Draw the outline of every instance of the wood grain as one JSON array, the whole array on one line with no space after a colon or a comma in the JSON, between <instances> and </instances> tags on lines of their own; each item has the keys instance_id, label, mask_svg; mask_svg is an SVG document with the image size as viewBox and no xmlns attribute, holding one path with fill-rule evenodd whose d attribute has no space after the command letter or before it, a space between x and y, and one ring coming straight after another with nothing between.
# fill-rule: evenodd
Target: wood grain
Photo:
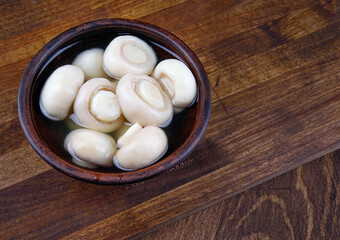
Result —
<instances>
[{"instance_id":1,"label":"wood grain","mask_svg":"<svg viewBox=\"0 0 340 240\"><path fill-rule=\"evenodd\" d=\"M209 1L123 1L105 2L92 0L72 2L48 0L44 1L0 1L0 74L1 78L0 101L0 239L118 239L133 238L187 216L184 220L148 236L156 238L165 231L188 222L196 230L191 234L177 232L172 236L192 238L203 237L220 239L231 238L260 239L285 237L294 239L309 239L327 238L335 239L339 236L338 227L339 206L338 187L338 152L331 153L340 148L340 63L339 12L338 1L291 1L240 0L226 1L217 0ZM213 95L213 103L210 122L203 138L192 154L180 164L166 172L150 179L132 184L113 186L99 186L78 181L61 174L44 163L31 149L20 127L17 112L17 92L23 72L37 51L52 38L69 28L88 21L113 17L123 17L143 20L169 30L189 45L202 62L208 74ZM294 171L282 176L278 182L269 182L234 198L228 203L226 199L329 153L328 157ZM205 228L205 235L197 229L205 223L202 217L210 213L220 217L211 221L212 230ZM208 213L198 213L201 208L207 208ZM291 190L280 190L280 185Z\"/></svg>"},{"instance_id":2,"label":"wood grain","mask_svg":"<svg viewBox=\"0 0 340 240\"><path fill-rule=\"evenodd\" d=\"M154 239L189 239L193 236L197 239L340 239L340 203L339 199L340 183L340 152L337 151L280 176L245 192L207 208L143 236L136 238L141 240Z\"/></svg>"}]
</instances>

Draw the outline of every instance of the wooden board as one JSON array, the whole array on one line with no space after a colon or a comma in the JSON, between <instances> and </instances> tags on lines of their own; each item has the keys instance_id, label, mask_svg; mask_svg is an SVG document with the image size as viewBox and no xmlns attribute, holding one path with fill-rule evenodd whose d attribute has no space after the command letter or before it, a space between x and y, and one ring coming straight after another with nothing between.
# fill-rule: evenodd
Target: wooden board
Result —
<instances>
[{"instance_id":1,"label":"wooden board","mask_svg":"<svg viewBox=\"0 0 340 240\"><path fill-rule=\"evenodd\" d=\"M277 177L237 195L208 207L175 222L149 233L145 234L137 239L142 240L160 239L164 240L209 239L290 239L340 239L340 151L338 150Z\"/></svg>"},{"instance_id":2,"label":"wooden board","mask_svg":"<svg viewBox=\"0 0 340 240\"><path fill-rule=\"evenodd\" d=\"M118 1L114 2L90 1L74 2L49 0L44 2L28 1L2 1L0 5L0 74L1 78L0 121L0 231L0 239L16 238L47 239L56 238L73 239L122 239L146 232L211 205L340 148L340 60L339 13L336 2L312 1L221 1ZM179 165L160 175L137 183L115 186L100 186L78 181L57 172L40 159L30 147L21 130L17 114L17 92L21 77L28 63L40 48L55 36L73 26L95 19L121 17L139 19L162 27L172 32L188 44L201 60L208 74L212 88L213 100L211 118L206 133L193 153Z\"/></svg>"}]
</instances>

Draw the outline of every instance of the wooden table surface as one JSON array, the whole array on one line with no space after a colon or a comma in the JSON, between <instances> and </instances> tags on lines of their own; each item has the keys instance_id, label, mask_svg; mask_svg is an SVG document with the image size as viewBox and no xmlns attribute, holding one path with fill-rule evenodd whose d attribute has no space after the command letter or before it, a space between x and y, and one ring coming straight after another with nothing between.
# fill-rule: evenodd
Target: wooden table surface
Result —
<instances>
[{"instance_id":1,"label":"wooden table surface","mask_svg":"<svg viewBox=\"0 0 340 240\"><path fill-rule=\"evenodd\" d=\"M339 3L335 0L274 1L260 0L224 0L118 1L58 1L54 0L36 1L0 1L0 74L1 78L0 121L0 239L122 239L129 238L154 239L340 239L340 194L340 58ZM206 69L212 90L212 112L206 133L192 154L179 165L155 177L127 185L104 186L86 183L68 177L47 165L30 147L20 127L17 111L17 92L23 72L34 55L51 39L67 29L82 23L103 18L126 18L142 20L159 26L173 33L185 42L197 55Z\"/></svg>"}]
</instances>

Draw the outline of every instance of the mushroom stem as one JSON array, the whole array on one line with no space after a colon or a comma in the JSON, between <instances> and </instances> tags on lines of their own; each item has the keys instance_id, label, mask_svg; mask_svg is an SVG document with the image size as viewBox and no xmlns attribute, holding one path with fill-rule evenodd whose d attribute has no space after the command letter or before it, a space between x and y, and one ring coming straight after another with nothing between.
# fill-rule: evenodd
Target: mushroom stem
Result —
<instances>
[{"instance_id":1,"label":"mushroom stem","mask_svg":"<svg viewBox=\"0 0 340 240\"><path fill-rule=\"evenodd\" d=\"M163 108L165 104L164 103L163 98L161 94L160 89L156 87L157 86L152 83L147 81L144 81L136 85L136 89L140 98L150 105L155 108Z\"/></svg>"},{"instance_id":2,"label":"mushroom stem","mask_svg":"<svg viewBox=\"0 0 340 240\"><path fill-rule=\"evenodd\" d=\"M121 113L121 112L117 97L113 92L105 90L101 90L96 93L92 98L90 109L90 110L96 117L98 119L105 122L111 122L115 120L120 117Z\"/></svg>"},{"instance_id":3,"label":"mushroom stem","mask_svg":"<svg viewBox=\"0 0 340 240\"><path fill-rule=\"evenodd\" d=\"M174 84L171 80L170 78L163 76L165 77L161 77L159 81L162 87L166 93L167 93L170 98L173 98L175 93L175 88Z\"/></svg>"},{"instance_id":4,"label":"mushroom stem","mask_svg":"<svg viewBox=\"0 0 340 240\"><path fill-rule=\"evenodd\" d=\"M74 103L74 111L76 118L81 125L87 128L107 133L115 130L119 128L124 122L124 118L121 113L120 106L117 96L115 94L116 84L104 78L95 78L89 80L83 84L78 93Z\"/></svg>"},{"instance_id":5,"label":"mushroom stem","mask_svg":"<svg viewBox=\"0 0 340 240\"><path fill-rule=\"evenodd\" d=\"M136 74L128 73L118 83L116 92L123 115L129 122L134 123L138 122L140 125L145 126L151 125L163 127L169 124L173 115L173 107L170 99L164 91L158 81L151 77L144 74Z\"/></svg>"},{"instance_id":6,"label":"mushroom stem","mask_svg":"<svg viewBox=\"0 0 340 240\"><path fill-rule=\"evenodd\" d=\"M147 56L144 50L137 46L137 45L130 42L126 42L122 47L122 52L124 56L125 57L130 61L137 64L145 63L147 60Z\"/></svg>"},{"instance_id":7,"label":"mushroom stem","mask_svg":"<svg viewBox=\"0 0 340 240\"><path fill-rule=\"evenodd\" d=\"M138 123L136 123L134 124L128 128L128 129L123 135L118 138L117 143L118 148L120 148L124 146L124 145L128 140L128 139L140 130L142 129L142 126Z\"/></svg>"},{"instance_id":8,"label":"mushroom stem","mask_svg":"<svg viewBox=\"0 0 340 240\"><path fill-rule=\"evenodd\" d=\"M197 87L195 78L190 69L182 62L176 59L167 59L160 62L155 68L152 74L152 76L160 82L163 88L172 100L173 106L176 108L183 109L191 105L194 101L196 97L197 91Z\"/></svg>"}]
</instances>

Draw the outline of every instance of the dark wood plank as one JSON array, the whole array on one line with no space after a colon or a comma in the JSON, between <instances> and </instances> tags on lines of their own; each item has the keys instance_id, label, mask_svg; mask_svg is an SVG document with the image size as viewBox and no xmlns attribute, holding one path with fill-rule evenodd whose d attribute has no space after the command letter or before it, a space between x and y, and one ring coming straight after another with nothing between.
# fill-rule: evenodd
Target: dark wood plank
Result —
<instances>
[{"instance_id":1,"label":"dark wood plank","mask_svg":"<svg viewBox=\"0 0 340 240\"><path fill-rule=\"evenodd\" d=\"M238 195L207 208L180 220L163 227L156 231L135 239L145 240L150 239L235 239L340 239L340 197L339 193L340 187L340 152L338 151L307 164Z\"/></svg>"},{"instance_id":2,"label":"dark wood plank","mask_svg":"<svg viewBox=\"0 0 340 240\"><path fill-rule=\"evenodd\" d=\"M11 186L0 191L0 223L0 236L23 237L28 235L33 238L37 238L42 235L48 238L58 238L90 225L126 210L141 203L182 185L202 175L202 169L205 172L210 172L223 166L223 155L222 151L215 151L207 141L206 144L200 144L198 153L194 154L184 162L156 178L152 178L144 181L126 185L114 186L99 186L74 180L54 170L51 170L43 173L35 172L36 176ZM28 223L25 227L15 224L21 222L23 225L27 220L36 218L38 216L40 225L33 229ZM213 163L199 160L209 158L213 153L218 161ZM57 214L40 214L46 210L50 212L56 211L56 205L61 212ZM183 174L183 169L191 168L191 174ZM19 173L25 179L25 172ZM78 202L77 208L71 203ZM37 159L37 163L43 164L41 160ZM63 228L67 225L72 226L72 228ZM164 185L158 183L161 181L167 183ZM11 174L3 173L9 178ZM67 196L72 196L66 201ZM7 167L11 163L6 163Z\"/></svg>"},{"instance_id":3,"label":"dark wood plank","mask_svg":"<svg viewBox=\"0 0 340 240\"><path fill-rule=\"evenodd\" d=\"M16 1L1 1L0 13L3 17L0 26L2 30L0 36L0 40L5 40L10 38L39 28L50 27L54 25L59 25L58 21L65 20L71 24L79 24L84 21L94 20L98 18L115 17L127 18L132 17L136 18L182 2L184 0L160 1L137 1L133 0L108 2L98 0L73 2L52 0L48 1L23 1L25 2L14 0Z\"/></svg>"},{"instance_id":4,"label":"dark wood plank","mask_svg":"<svg viewBox=\"0 0 340 240\"><path fill-rule=\"evenodd\" d=\"M339 13L335 1L267 1L263 0L207 1L200 0L192 1L117 1L113 2L87 1L81 4L49 0L44 2L38 1L1 1L0 6L0 74L1 78L0 123L1 128L0 155L0 239L34 239L69 238L81 239L122 239L136 236L220 202L236 194L333 151L340 147L340 62ZM98 186L77 181L61 174L42 161L30 147L20 129L16 106L17 92L22 74L30 60L43 45L62 31L84 22L109 17L137 18L157 25L171 31L186 42L195 52L203 63L211 83L213 98L212 114L207 131L194 152L182 163L159 176L136 183L118 186ZM258 235L246 232L255 220L247 220L254 215L257 220L264 215L263 205L269 204L270 211L281 218L271 222L281 225L287 233L292 232L286 220L281 217L282 203L280 199L288 196L275 195L271 198L264 185L260 199L248 204L246 210L240 204L245 202L238 197L230 205L223 202L216 206L230 209L221 211L219 207L208 208L209 213L216 214L221 218L213 220L214 235L198 234L203 237L229 238L233 236L249 238L277 237L274 232L265 232L262 225L253 225L260 228ZM307 191L309 197L317 198L323 191L311 194L309 180L314 184L323 177L315 179L312 172L296 170L292 179L302 185L295 186L295 193L300 193L294 209L298 208ZM310 236L336 238L339 234L335 229L317 228L315 223ZM306 232L309 225L304 219L299 223L290 219L290 225ZM337 200L330 203L319 201L330 211L340 211ZM321 217L326 224L337 224L336 215ZM234 217L226 219L232 206L241 217L238 221ZM229 234L230 228L223 227L231 223L239 229ZM318 200L311 199L310 206L315 206ZM193 215L193 221L199 221L200 215ZM302 209L298 213L304 216L306 211ZM299 238L295 230L292 235ZM184 237L179 233L172 236ZM332 179L339 175L335 172ZM294 213L290 210L288 217Z\"/></svg>"},{"instance_id":5,"label":"dark wood plank","mask_svg":"<svg viewBox=\"0 0 340 240\"><path fill-rule=\"evenodd\" d=\"M83 1L85 4L77 2L71 4L66 1L59 1L51 0L49 3L42 1L37 4L33 2L27 2L23 4L9 2L5 4L0 3L2 16L4 20L1 23L0 47L3 55L0 61L0 67L28 57L32 58L47 42L59 34L68 29L83 23L105 18L140 18L144 16L175 5L185 0L159 1L121 1L117 1L109 3L96 4L100 1ZM15 16L6 17L9 13ZM11 11L13 7L17 11Z\"/></svg>"},{"instance_id":6,"label":"dark wood plank","mask_svg":"<svg viewBox=\"0 0 340 240\"><path fill-rule=\"evenodd\" d=\"M213 204L236 194L239 192L294 168L313 159L317 154L310 150L318 147L322 147L323 151L319 152L320 156L339 148L340 143L337 137L333 146L321 146L307 137L306 133L301 133L292 141L282 148L275 149L275 147L267 143L272 141L270 136L275 133L279 135L283 133L275 126L271 132L267 133L269 137L268 142L258 143L260 138L256 135L251 137L250 147L244 150L240 156L242 158L219 169L163 194L118 214L83 229L66 237L85 239L100 235L110 238L121 239L147 230L165 222L184 216L198 210L203 206ZM318 138L324 138L328 131L339 132L339 123L335 129L330 126L320 127L314 135ZM320 110L314 112L306 121L312 120L317 125L322 124L325 119L319 119L317 122L315 118L321 114ZM339 100L327 108L331 112L336 111L340 98ZM269 158L268 152L271 152L270 161L265 161ZM289 151L292 149L299 149L294 153ZM288 126L282 123L284 129ZM293 160L298 157L299 162ZM252 155L256 151L256 156ZM230 158L232 155L226 156ZM115 226L114 230L111 226Z\"/></svg>"}]
</instances>

